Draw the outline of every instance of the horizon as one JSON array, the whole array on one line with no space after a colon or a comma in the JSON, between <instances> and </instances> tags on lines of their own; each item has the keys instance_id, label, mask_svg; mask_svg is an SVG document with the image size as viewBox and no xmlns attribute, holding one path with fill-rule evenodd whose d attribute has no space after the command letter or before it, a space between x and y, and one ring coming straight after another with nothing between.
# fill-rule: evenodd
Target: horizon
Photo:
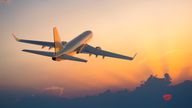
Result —
<instances>
[{"instance_id":1,"label":"horizon","mask_svg":"<svg viewBox=\"0 0 192 108\"><path fill-rule=\"evenodd\" d=\"M89 97L89 96L97 96L101 94L106 93L106 92L109 93L110 92L110 93L117 93L122 91L133 92L136 91L137 89L139 89L144 86L149 86L145 84L150 82L151 83L152 82L152 83L159 83L159 82L154 82L151 79L155 79L156 81L158 80L162 82L165 83L165 86L167 86L167 87L175 87L175 86L181 85L187 82L190 81L192 85L192 80L185 80L177 84L173 84L171 76L170 75L168 80L165 80L166 79L166 76L165 76L167 74L169 75L168 73L165 73L163 77L159 77L154 75L150 75L146 79L140 82L140 84L136 85L136 87L133 89L130 90L130 89L127 88L125 87L125 88L117 89L117 90L113 90L113 89L104 89L104 90L96 92L98 93L90 94L88 93L88 94L83 94L83 95L76 95L76 96L66 96L63 94L64 93L64 89L62 87L53 86L45 89L41 89L41 90L29 90L29 89L26 89L26 90L25 89L10 89L10 88L8 89L7 88L4 88L2 89L2 88L0 88L0 94L1 92L5 92L9 94L9 93L13 93L14 94L14 93L21 93L21 92L24 92L24 94L30 95L28 95L34 97L34 96L39 96L39 95L42 95L42 96L54 96L54 97L61 97L66 99L78 99L78 98L84 98L88 96ZM22 98L25 98L25 96L22 96L22 94L20 94L20 96L19 95L18 96ZM165 82L167 82L166 84ZM165 82L162 81L165 81ZM155 89L155 87L154 88ZM15 91L16 91L16 92Z\"/></svg>"}]
</instances>

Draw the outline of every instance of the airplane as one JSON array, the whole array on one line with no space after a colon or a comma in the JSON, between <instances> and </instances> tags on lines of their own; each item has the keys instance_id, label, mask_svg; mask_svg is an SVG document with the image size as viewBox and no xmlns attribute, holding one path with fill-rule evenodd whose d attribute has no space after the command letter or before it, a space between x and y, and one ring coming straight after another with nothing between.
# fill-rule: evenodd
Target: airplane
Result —
<instances>
[{"instance_id":1,"label":"airplane","mask_svg":"<svg viewBox=\"0 0 192 108\"><path fill-rule=\"evenodd\" d=\"M54 52L41 51L35 50L26 49L22 50L22 51L35 54L44 56L51 57L53 61L69 60L83 62L87 62L87 60L73 56L75 54L89 54L90 57L92 54L96 55L96 57L99 55L103 57L104 58L105 56L110 57L122 59L129 60L133 60L137 54L136 54L132 57L122 55L107 51L101 49L101 47L94 47L88 44L93 35L92 31L88 31L90 30L84 32L75 38L68 42L64 41L61 41L58 31L56 27L55 28L54 26L53 31L54 42L41 41L31 40L20 39L13 34L12 34L16 41L24 43L33 44L42 46L42 48L47 47L49 47L49 49L54 48Z\"/></svg>"}]
</instances>

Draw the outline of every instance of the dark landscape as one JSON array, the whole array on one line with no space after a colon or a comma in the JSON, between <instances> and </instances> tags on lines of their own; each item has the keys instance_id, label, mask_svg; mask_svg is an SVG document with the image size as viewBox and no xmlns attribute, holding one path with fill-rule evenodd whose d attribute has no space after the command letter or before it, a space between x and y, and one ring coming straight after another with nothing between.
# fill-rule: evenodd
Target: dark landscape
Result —
<instances>
[{"instance_id":1,"label":"dark landscape","mask_svg":"<svg viewBox=\"0 0 192 108\"><path fill-rule=\"evenodd\" d=\"M171 79L169 75L170 74L166 74L165 73L164 78L158 78L152 75L144 82L134 90L132 91L127 90L127 89L116 92L111 92L109 89L104 92L94 96L88 96L71 99L68 99L63 97L50 95L46 94L42 94L32 95L28 93L16 91L14 92L9 91L1 90L0 99L0 108L144 108L142 107L149 108L192 108L192 81L188 80L176 85L171 85ZM163 97L167 95L169 96L167 97Z\"/></svg>"}]
</instances>

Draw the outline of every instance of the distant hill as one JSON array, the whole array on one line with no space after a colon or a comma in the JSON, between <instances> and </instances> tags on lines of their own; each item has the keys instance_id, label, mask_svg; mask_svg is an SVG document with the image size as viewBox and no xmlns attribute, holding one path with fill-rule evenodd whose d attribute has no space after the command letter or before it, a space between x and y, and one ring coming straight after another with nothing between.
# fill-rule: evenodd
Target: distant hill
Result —
<instances>
[{"instance_id":1,"label":"distant hill","mask_svg":"<svg viewBox=\"0 0 192 108\"><path fill-rule=\"evenodd\" d=\"M169 74L165 74L163 78L159 78L152 75L142 84L133 91L128 91L127 89L119 91L114 93L109 90L106 91L95 96L89 96L72 99L67 99L62 97L46 95L44 94L40 94L35 96L29 95L24 95L20 100L18 93L16 96L14 93L10 94L6 94L6 92L0 92L0 108L192 108L192 81L188 80L174 86L171 86L171 78ZM13 97L19 97L14 100L13 101Z\"/></svg>"}]
</instances>

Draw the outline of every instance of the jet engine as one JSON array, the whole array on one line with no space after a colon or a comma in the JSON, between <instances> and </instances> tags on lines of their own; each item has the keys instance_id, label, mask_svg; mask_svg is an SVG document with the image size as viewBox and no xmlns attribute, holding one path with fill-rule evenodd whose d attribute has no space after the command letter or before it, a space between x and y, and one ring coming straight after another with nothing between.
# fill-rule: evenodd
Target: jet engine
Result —
<instances>
[{"instance_id":1,"label":"jet engine","mask_svg":"<svg viewBox=\"0 0 192 108\"><path fill-rule=\"evenodd\" d=\"M94 48L97 48L95 49L102 50L101 47L98 46ZM99 55L95 55L97 59L98 56Z\"/></svg>"},{"instance_id":2,"label":"jet engine","mask_svg":"<svg viewBox=\"0 0 192 108\"><path fill-rule=\"evenodd\" d=\"M96 49L101 50L101 47L97 46Z\"/></svg>"},{"instance_id":3,"label":"jet engine","mask_svg":"<svg viewBox=\"0 0 192 108\"><path fill-rule=\"evenodd\" d=\"M43 46L41 47L42 49L46 47L47 46Z\"/></svg>"},{"instance_id":4,"label":"jet engine","mask_svg":"<svg viewBox=\"0 0 192 108\"><path fill-rule=\"evenodd\" d=\"M62 41L62 44L63 46L68 43L66 41Z\"/></svg>"},{"instance_id":5,"label":"jet engine","mask_svg":"<svg viewBox=\"0 0 192 108\"><path fill-rule=\"evenodd\" d=\"M52 60L55 61L60 61L61 59L56 57L52 57Z\"/></svg>"}]
</instances>

